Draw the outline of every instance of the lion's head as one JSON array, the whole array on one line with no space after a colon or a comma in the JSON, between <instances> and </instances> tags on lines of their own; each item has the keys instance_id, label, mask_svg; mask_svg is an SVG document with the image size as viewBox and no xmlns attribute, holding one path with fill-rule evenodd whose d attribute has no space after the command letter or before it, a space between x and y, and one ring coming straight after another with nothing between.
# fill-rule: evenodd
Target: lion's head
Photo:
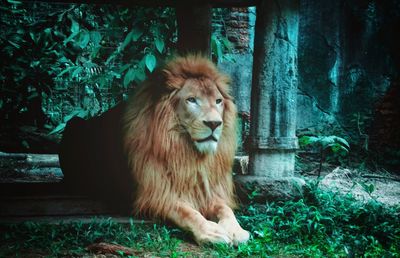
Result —
<instances>
[{"instance_id":1,"label":"lion's head","mask_svg":"<svg viewBox=\"0 0 400 258\"><path fill-rule=\"evenodd\" d=\"M176 116L177 116L179 124L188 135L191 142L200 153L211 154L215 154L224 128L224 113L227 105L232 109L232 100L227 91L229 78L218 72L215 66L211 62L204 58L197 56L190 56L185 58L178 58L168 64L162 71L165 77L167 86L176 91L174 98Z\"/></svg>"},{"instance_id":2,"label":"lion's head","mask_svg":"<svg viewBox=\"0 0 400 258\"><path fill-rule=\"evenodd\" d=\"M188 134L191 140L198 151L204 153L214 153L216 152L223 128L223 117L224 107L223 96L219 91L215 83L207 78L202 79L187 79L181 90L177 93L178 103L176 111L179 122L182 127Z\"/></svg>"},{"instance_id":3,"label":"lion's head","mask_svg":"<svg viewBox=\"0 0 400 258\"><path fill-rule=\"evenodd\" d=\"M193 55L175 58L151 75L128 103L124 116L125 131L124 142L131 170L139 186L136 207L140 211L148 211L153 215L164 215L170 206L178 197L183 198L200 209L205 207L213 198L222 198L233 204L232 198L233 186L230 173L236 146L236 110L228 89L229 78L218 71L214 64L205 58Z\"/></svg>"}]
</instances>

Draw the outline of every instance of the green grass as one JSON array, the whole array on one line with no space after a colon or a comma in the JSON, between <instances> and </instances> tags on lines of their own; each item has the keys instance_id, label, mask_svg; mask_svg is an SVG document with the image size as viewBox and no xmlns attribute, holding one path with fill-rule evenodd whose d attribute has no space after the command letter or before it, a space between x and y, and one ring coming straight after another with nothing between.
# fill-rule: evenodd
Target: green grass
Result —
<instances>
[{"instance_id":1,"label":"green grass","mask_svg":"<svg viewBox=\"0 0 400 258\"><path fill-rule=\"evenodd\" d=\"M300 200L265 204L251 204L243 207L237 215L243 227L252 232L252 239L246 244L235 247L223 245L196 246L191 239L189 234L171 226L165 226L160 223L153 224L139 223L120 224L111 219L103 220L93 219L92 223L75 223L55 225L50 224L26 222L27 223L0 226L0 257L25 257L31 255L52 257L63 256L80 256L88 253L86 247L95 242L103 242L114 243L129 247L138 251L139 258L145 255L164 257L288 257L400 257L400 207L386 207L376 201L371 201L367 203L360 203L350 196L344 196L319 190L316 183L311 183L304 197Z\"/></svg>"}]
</instances>

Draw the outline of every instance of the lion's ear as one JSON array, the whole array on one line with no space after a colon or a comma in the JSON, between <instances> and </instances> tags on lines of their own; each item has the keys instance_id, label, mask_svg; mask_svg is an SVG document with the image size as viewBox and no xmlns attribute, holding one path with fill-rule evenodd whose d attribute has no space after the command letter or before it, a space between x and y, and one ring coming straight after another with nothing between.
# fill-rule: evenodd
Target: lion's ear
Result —
<instances>
[{"instance_id":1,"label":"lion's ear","mask_svg":"<svg viewBox=\"0 0 400 258\"><path fill-rule=\"evenodd\" d=\"M170 89L173 90L182 88L183 85L185 81L181 76L178 76L174 74L168 70L163 68L162 73L164 80L165 85Z\"/></svg>"},{"instance_id":2,"label":"lion's ear","mask_svg":"<svg viewBox=\"0 0 400 258\"><path fill-rule=\"evenodd\" d=\"M224 74L220 74L216 80L216 83L219 90L223 96L223 97L228 99L232 99L231 95L231 91L230 86L231 80L229 76Z\"/></svg>"}]
</instances>

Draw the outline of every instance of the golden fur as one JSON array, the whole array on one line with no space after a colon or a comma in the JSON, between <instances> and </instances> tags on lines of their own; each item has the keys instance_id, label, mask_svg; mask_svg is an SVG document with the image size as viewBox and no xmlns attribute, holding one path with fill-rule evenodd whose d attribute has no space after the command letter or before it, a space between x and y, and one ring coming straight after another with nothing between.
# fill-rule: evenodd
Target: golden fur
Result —
<instances>
[{"instance_id":1,"label":"golden fur","mask_svg":"<svg viewBox=\"0 0 400 258\"><path fill-rule=\"evenodd\" d=\"M206 216L211 204L220 199L230 207L235 205L233 194L233 184L231 171L236 145L236 109L229 93L228 82L228 77L220 73L213 63L202 57L193 55L173 59L162 68L153 73L150 78L143 83L136 93L129 101L123 118L124 128L124 147L128 157L129 166L138 186L134 207L135 211L143 214L165 218L178 201L183 201ZM188 79L195 79L199 81L212 81L217 87L223 98L224 109L223 114L223 129L216 153L212 154L204 154L197 151L187 134L182 128L176 114L176 109L178 101L176 95Z\"/></svg>"}]
</instances>

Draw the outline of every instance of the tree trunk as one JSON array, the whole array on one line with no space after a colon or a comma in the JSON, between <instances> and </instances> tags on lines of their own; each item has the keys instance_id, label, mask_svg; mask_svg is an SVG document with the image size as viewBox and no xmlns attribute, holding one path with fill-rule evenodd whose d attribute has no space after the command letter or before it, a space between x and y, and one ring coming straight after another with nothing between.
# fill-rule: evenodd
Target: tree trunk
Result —
<instances>
[{"instance_id":1,"label":"tree trunk","mask_svg":"<svg viewBox=\"0 0 400 258\"><path fill-rule=\"evenodd\" d=\"M208 57L212 56L211 55L211 50L210 46L211 42L211 22L212 14L210 5L205 4L203 5L184 5L176 7L176 11L178 30L178 52L183 55L189 53L200 53Z\"/></svg>"}]
</instances>

